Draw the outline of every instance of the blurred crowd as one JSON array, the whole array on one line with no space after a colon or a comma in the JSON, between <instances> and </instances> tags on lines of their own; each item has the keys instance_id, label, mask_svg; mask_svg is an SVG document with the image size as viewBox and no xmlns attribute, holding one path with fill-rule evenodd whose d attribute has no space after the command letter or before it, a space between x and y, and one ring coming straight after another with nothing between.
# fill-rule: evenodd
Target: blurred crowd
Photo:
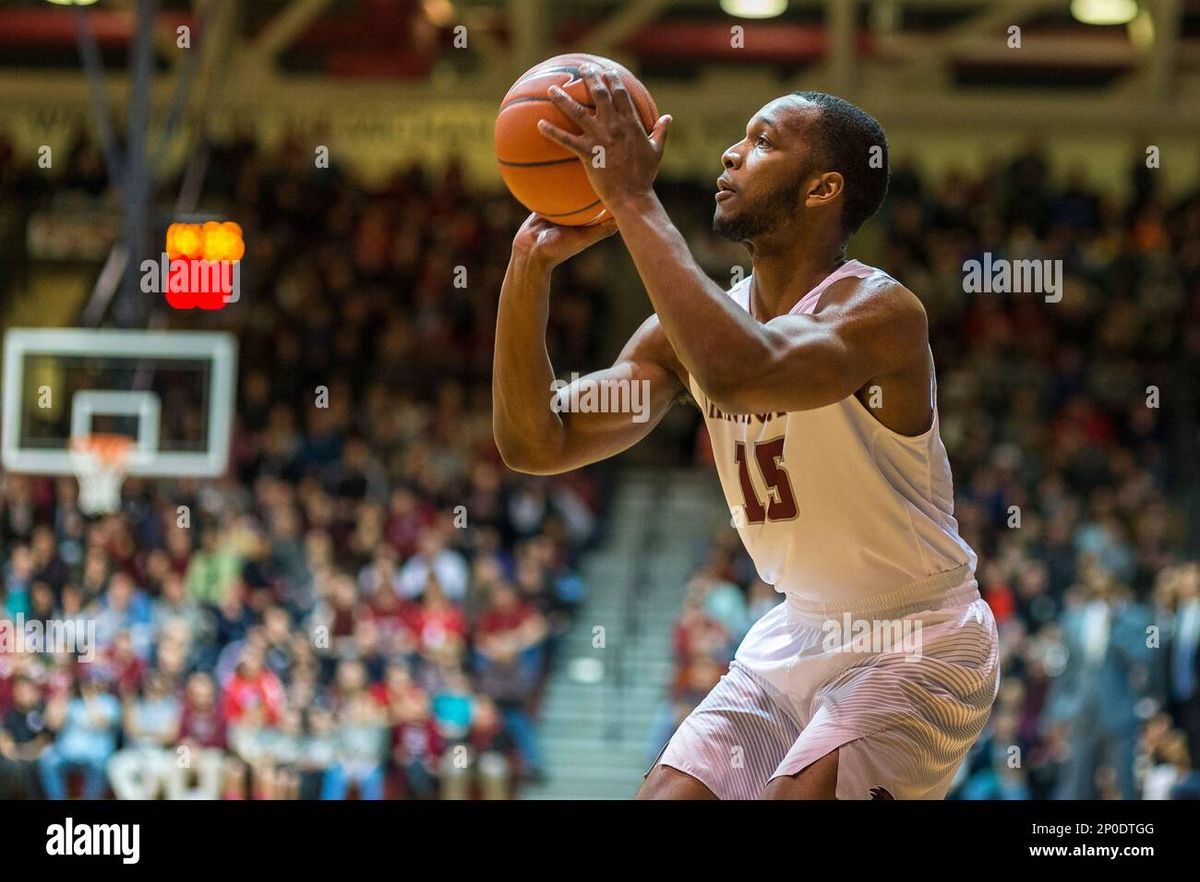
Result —
<instances>
[{"instance_id":1,"label":"blurred crowd","mask_svg":"<svg viewBox=\"0 0 1200 882\"><path fill-rule=\"evenodd\" d=\"M942 433L953 465L959 529L981 557L977 580L1001 627L1003 682L990 722L955 781L951 796L964 799L1135 798L1200 798L1200 566L1196 564L1198 487L1195 456L1200 400L1200 191L1181 199L1164 197L1141 155L1132 163L1128 192L1121 200L1102 193L1078 169L1055 179L1043 153L1034 145L976 175L950 169L928 177L906 162L898 165L882 218L878 264L921 296L927 307L938 373ZM669 724L654 733L654 750L716 682L750 624L780 598L756 574L733 531L723 527L693 578L673 636L677 662ZM1063 260L1063 299L1051 303L1039 294L964 294L964 261L992 258ZM699 228L689 233L715 278L728 273L728 253ZM707 194L679 191L677 215L697 215ZM698 458L706 460L702 428Z\"/></svg>"},{"instance_id":2,"label":"blurred crowd","mask_svg":"<svg viewBox=\"0 0 1200 882\"><path fill-rule=\"evenodd\" d=\"M0 621L90 623L95 656L0 649L0 795L144 798L506 798L546 773L536 731L539 706L557 642L584 596L579 557L604 537L608 465L547 480L506 471L491 441L489 381L496 301L512 235L524 212L505 194L468 192L457 168L405 170L369 189L338 168L314 169L310 152L292 139L267 152L238 136L212 149L203 204L241 222L252 258L242 275L242 307L166 319L179 327L228 328L240 339L239 390L230 474L216 482L126 480L119 513L92 519L80 514L76 481L4 474L0 511ZM954 469L960 530L980 555L979 584L1002 629L1003 684L992 718L951 791L955 798L1163 798L1196 795L1200 742L1200 570L1195 562L1197 493L1195 447L1200 369L1200 192L1182 200L1163 197L1152 172L1135 163L1127 196L1115 201L1077 171L1055 177L1036 147L976 175L950 170L931 177L901 161L880 221L876 262L922 297L930 315L943 435ZM692 578L673 636L677 664L658 744L720 678L745 630L777 601L727 527L714 540ZM552 302L549 355L561 370L598 366L607 350L608 266L600 249L562 266ZM80 138L60 174L20 163L0 138L0 208L18 231L34 212L67 204L115 205L96 146ZM1063 260L1064 297L964 293L962 262L983 256ZM746 258L709 233L710 188L663 182L664 201L715 279ZM13 284L30 268L10 236L0 241ZM709 469L701 425L694 462Z\"/></svg>"},{"instance_id":3,"label":"blurred crowd","mask_svg":"<svg viewBox=\"0 0 1200 882\"><path fill-rule=\"evenodd\" d=\"M436 174L409 168L371 191L336 169L314 169L311 156L291 141L267 155L238 137L214 148L203 203L241 222L252 254L242 280L242 308L167 318L175 326L225 328L239 337L239 388L230 473L219 482L126 480L118 513L92 518L80 514L76 481L5 474L0 502L0 624L74 622L95 627L87 661L68 651L15 651L0 638L0 796L275 799L506 798L546 774L535 721L557 642L584 596L577 558L600 535L606 486L592 470L553 479L519 476L504 469L491 439L489 378L496 297L519 215L507 197L467 194L454 165ZM70 203L113 204L96 146L81 138L58 177L14 160L11 148L0 142L0 201L22 216ZM554 307L549 345L565 362L592 359L603 319L597 282L582 271Z\"/></svg>"}]
</instances>

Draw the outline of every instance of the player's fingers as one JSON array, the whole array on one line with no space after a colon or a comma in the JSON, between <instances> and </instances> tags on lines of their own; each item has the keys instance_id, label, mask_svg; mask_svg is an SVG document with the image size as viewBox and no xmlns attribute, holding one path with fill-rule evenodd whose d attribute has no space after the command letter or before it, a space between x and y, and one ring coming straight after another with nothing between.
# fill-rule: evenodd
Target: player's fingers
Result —
<instances>
[{"instance_id":1,"label":"player's fingers","mask_svg":"<svg viewBox=\"0 0 1200 882\"><path fill-rule=\"evenodd\" d=\"M611 69L606 72L605 77L611 91L614 108L622 115L635 120L639 118L631 96L619 74L615 69Z\"/></svg>"},{"instance_id":2,"label":"player's fingers","mask_svg":"<svg viewBox=\"0 0 1200 882\"><path fill-rule=\"evenodd\" d=\"M594 124L594 117L587 107L577 101L557 85L552 85L547 92L551 102L585 131L591 131Z\"/></svg>"},{"instance_id":3,"label":"player's fingers","mask_svg":"<svg viewBox=\"0 0 1200 882\"><path fill-rule=\"evenodd\" d=\"M570 133L558 127L546 120L538 120L538 130L546 138L575 153L583 155L588 152L587 141L581 136Z\"/></svg>"},{"instance_id":4,"label":"player's fingers","mask_svg":"<svg viewBox=\"0 0 1200 882\"><path fill-rule=\"evenodd\" d=\"M580 74L587 85L598 115L612 108L612 98L611 93L601 74L600 67L589 63L581 67Z\"/></svg>"},{"instance_id":5,"label":"player's fingers","mask_svg":"<svg viewBox=\"0 0 1200 882\"><path fill-rule=\"evenodd\" d=\"M650 135L650 139L655 145L660 153L664 150L670 125L673 120L672 116L668 114L660 117L656 123Z\"/></svg>"},{"instance_id":6,"label":"player's fingers","mask_svg":"<svg viewBox=\"0 0 1200 882\"><path fill-rule=\"evenodd\" d=\"M522 226L534 232L540 231L544 227L550 225L550 222L545 219L536 212L532 212L526 219Z\"/></svg>"}]
</instances>

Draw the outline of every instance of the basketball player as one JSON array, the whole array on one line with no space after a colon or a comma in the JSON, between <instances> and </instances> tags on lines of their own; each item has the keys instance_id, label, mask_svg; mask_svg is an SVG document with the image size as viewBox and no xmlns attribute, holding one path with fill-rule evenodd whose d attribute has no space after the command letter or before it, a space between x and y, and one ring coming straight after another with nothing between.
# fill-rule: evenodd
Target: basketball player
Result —
<instances>
[{"instance_id":1,"label":"basketball player","mask_svg":"<svg viewBox=\"0 0 1200 882\"><path fill-rule=\"evenodd\" d=\"M744 638L726 675L680 727L645 778L640 798L941 798L985 723L998 688L997 627L973 577L977 556L957 532L949 462L939 434L935 377L924 309L915 295L885 273L845 256L846 241L883 201L888 177L886 137L876 121L853 104L823 93L795 93L770 102L749 121L744 137L724 152L713 229L749 250L753 272L726 292L704 275L652 190L671 118L661 117L648 138L614 72L584 69L595 115L554 86L550 97L583 131L578 136L541 122L542 134L583 157L591 183L613 218L596 227L564 228L531 216L517 234L499 303L493 382L495 437L507 464L534 475L564 472L615 454L644 437L672 405L689 391L705 417L724 494L761 577L785 596ZM650 418L639 423L620 413L568 413L549 405L553 371L544 346L550 274L554 266L619 229L655 309L609 368L579 379L575 385L611 380L649 381Z\"/></svg>"}]
</instances>

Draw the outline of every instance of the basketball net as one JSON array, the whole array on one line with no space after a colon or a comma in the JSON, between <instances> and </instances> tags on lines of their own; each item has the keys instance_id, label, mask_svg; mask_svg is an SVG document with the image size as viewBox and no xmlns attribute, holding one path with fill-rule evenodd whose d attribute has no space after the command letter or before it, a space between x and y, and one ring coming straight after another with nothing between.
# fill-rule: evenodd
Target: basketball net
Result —
<instances>
[{"instance_id":1,"label":"basketball net","mask_svg":"<svg viewBox=\"0 0 1200 882\"><path fill-rule=\"evenodd\" d=\"M71 438L71 459L79 484L79 508L86 515L96 515L116 512L120 506L120 489L126 475L129 456L134 447L134 439L123 435L104 433L94 433Z\"/></svg>"}]
</instances>

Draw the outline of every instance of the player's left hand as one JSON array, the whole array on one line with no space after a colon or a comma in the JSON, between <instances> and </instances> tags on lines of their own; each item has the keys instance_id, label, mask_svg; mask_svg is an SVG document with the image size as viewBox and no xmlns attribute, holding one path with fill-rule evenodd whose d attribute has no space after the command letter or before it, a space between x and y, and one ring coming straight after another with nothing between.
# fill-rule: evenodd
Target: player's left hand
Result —
<instances>
[{"instance_id":1,"label":"player's left hand","mask_svg":"<svg viewBox=\"0 0 1200 882\"><path fill-rule=\"evenodd\" d=\"M597 195L610 209L624 198L650 193L663 153L671 115L661 115L648 137L639 118L631 97L615 70L602 71L597 65L585 64L580 68L580 75L588 86L595 109L594 114L557 86L551 86L548 93L552 102L582 130L581 134L572 134L545 120L538 121L539 130L544 136L578 155L583 163L590 183Z\"/></svg>"}]
</instances>

